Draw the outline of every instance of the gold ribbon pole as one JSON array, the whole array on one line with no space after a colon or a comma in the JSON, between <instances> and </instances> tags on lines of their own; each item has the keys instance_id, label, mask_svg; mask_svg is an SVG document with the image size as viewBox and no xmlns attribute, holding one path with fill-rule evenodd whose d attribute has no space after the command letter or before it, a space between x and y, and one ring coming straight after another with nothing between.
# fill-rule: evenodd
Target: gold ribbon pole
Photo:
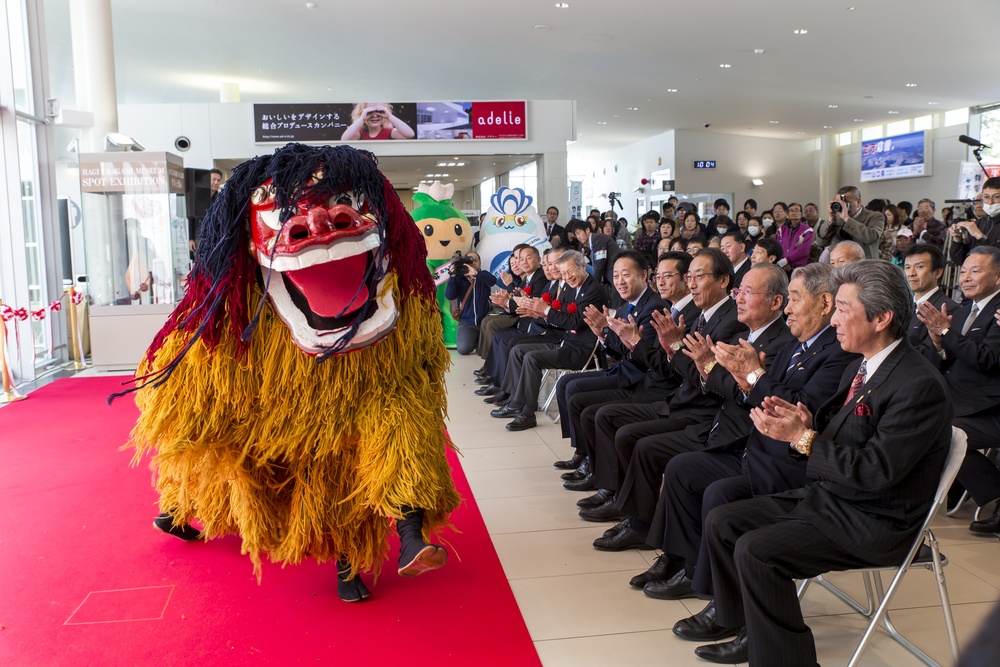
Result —
<instances>
[{"instance_id":1,"label":"gold ribbon pole","mask_svg":"<svg viewBox=\"0 0 1000 667\"><path fill-rule=\"evenodd\" d=\"M75 292L75 288L71 285L63 289L68 296L68 307L70 314L70 320L72 335L72 340L70 350L70 356L74 363L74 370L81 370L86 368L83 358L83 352L79 327L77 305L74 300Z\"/></svg>"},{"instance_id":2,"label":"gold ribbon pole","mask_svg":"<svg viewBox=\"0 0 1000 667\"><path fill-rule=\"evenodd\" d=\"M6 322L0 321L0 377L2 375L3 393L0 397L0 404L6 404L25 399L27 396L20 394L14 385L12 376L10 371L6 354ZM3 306L2 301L0 301L0 306Z\"/></svg>"}]
</instances>

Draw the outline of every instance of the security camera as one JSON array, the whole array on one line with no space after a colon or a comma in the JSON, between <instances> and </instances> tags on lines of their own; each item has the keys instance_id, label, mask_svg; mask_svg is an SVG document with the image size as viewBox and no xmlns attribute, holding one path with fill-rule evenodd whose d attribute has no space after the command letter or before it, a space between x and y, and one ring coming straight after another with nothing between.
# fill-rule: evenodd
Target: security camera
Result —
<instances>
[{"instance_id":1,"label":"security camera","mask_svg":"<svg viewBox=\"0 0 1000 667\"><path fill-rule=\"evenodd\" d=\"M710 126L710 124L709 123L705 123L704 126L705 128L709 128Z\"/></svg>"}]
</instances>

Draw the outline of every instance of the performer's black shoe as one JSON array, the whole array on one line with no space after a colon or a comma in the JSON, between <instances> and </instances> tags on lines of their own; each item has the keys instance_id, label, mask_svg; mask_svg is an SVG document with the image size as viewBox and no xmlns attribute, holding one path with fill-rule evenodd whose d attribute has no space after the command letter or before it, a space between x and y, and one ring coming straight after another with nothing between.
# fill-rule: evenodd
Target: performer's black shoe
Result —
<instances>
[{"instance_id":1,"label":"performer's black shoe","mask_svg":"<svg viewBox=\"0 0 1000 667\"><path fill-rule=\"evenodd\" d=\"M442 546L425 543L422 536L422 528L424 512L422 508L405 512L405 518L396 522L396 526L400 539L400 552L398 574L405 577L415 577L425 572L441 568L447 562L448 553Z\"/></svg>"},{"instance_id":2,"label":"performer's black shoe","mask_svg":"<svg viewBox=\"0 0 1000 667\"><path fill-rule=\"evenodd\" d=\"M370 597L370 592L365 585L359 574L350 579L350 564L344 560L337 560L338 576L338 595L340 599L346 602L355 602L362 601Z\"/></svg>"},{"instance_id":3,"label":"performer's black shoe","mask_svg":"<svg viewBox=\"0 0 1000 667\"><path fill-rule=\"evenodd\" d=\"M172 516L168 513L163 513L154 519L153 523L154 527L163 532L171 535L185 541L194 541L202 538L201 532L189 525L179 525L175 524Z\"/></svg>"}]
</instances>

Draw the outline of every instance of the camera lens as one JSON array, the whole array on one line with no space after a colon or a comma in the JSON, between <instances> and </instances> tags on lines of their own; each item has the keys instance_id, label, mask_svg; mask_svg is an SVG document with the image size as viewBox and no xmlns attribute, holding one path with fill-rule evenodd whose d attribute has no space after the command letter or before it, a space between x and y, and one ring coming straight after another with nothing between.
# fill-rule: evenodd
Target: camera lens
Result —
<instances>
[{"instance_id":1,"label":"camera lens","mask_svg":"<svg viewBox=\"0 0 1000 667\"><path fill-rule=\"evenodd\" d=\"M833 202L831 205L831 211L838 213L842 211L842 206L840 202Z\"/></svg>"}]
</instances>

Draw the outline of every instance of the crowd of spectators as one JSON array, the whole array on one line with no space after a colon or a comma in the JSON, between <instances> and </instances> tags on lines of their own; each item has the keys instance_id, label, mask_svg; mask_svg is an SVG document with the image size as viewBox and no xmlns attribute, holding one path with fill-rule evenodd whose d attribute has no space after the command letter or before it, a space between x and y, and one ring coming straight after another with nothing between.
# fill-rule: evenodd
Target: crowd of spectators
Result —
<instances>
[{"instance_id":1,"label":"crowd of spectators","mask_svg":"<svg viewBox=\"0 0 1000 667\"><path fill-rule=\"evenodd\" d=\"M757 202L748 200L734 218L725 199L714 202L714 214L703 221L689 206L671 201L643 216L631 237L613 213L570 221L543 254L529 244L516 247L509 269L497 283L476 349L486 363L476 373L477 391L511 432L533 428L545 369L578 371L562 375L553 389L570 457L558 463L566 489L592 493L577 502L581 519L612 524L593 541L598 550L661 549L662 556L628 583L656 599L703 598L708 606L673 626L679 638L706 643L695 652L709 662L816 665L815 647L791 582L831 570L894 564L910 546L931 502L955 426L967 432L969 448L948 501L956 505L969 495L981 507L1000 500L1000 469L990 453L1000 430L1000 180L990 178L967 214L938 216L936 202L864 202L858 187L845 186L825 205L777 202L757 216ZM969 527L974 534L1000 536L1000 504Z\"/></svg>"}]
</instances>

